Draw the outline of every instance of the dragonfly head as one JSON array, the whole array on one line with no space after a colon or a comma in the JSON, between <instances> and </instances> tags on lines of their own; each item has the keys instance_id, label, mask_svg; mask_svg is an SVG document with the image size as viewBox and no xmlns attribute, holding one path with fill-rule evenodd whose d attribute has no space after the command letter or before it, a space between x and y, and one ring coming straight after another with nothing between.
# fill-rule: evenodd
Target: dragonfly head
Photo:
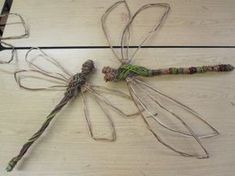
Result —
<instances>
[{"instance_id":1,"label":"dragonfly head","mask_svg":"<svg viewBox=\"0 0 235 176\"><path fill-rule=\"evenodd\" d=\"M87 60L87 61L83 63L82 68L82 73L84 73L84 75L88 75L90 73L95 69L94 62L91 60Z\"/></svg>"},{"instance_id":2,"label":"dragonfly head","mask_svg":"<svg viewBox=\"0 0 235 176\"><path fill-rule=\"evenodd\" d=\"M103 73L105 74L104 79L106 82L110 81L114 81L116 78L117 74L117 70L108 66L107 67L103 67L102 72Z\"/></svg>"}]
</instances>

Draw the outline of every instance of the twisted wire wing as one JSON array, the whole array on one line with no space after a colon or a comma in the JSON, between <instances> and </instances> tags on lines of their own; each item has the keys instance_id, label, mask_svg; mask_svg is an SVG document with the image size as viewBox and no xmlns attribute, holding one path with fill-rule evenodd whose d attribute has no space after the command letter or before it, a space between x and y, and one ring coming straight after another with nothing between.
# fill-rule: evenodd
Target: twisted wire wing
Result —
<instances>
[{"instance_id":1,"label":"twisted wire wing","mask_svg":"<svg viewBox=\"0 0 235 176\"><path fill-rule=\"evenodd\" d=\"M28 65L29 69L22 69L15 72L14 75L16 81L18 85L22 88L29 90L64 90L68 86L69 80L71 76L61 64L53 58L47 55L45 52L38 48L32 48L26 53L25 58L25 60Z\"/></svg>"},{"instance_id":2,"label":"twisted wire wing","mask_svg":"<svg viewBox=\"0 0 235 176\"><path fill-rule=\"evenodd\" d=\"M170 11L170 5L167 3L149 3L151 4L146 4L142 6L132 15L124 29L122 33L121 44L121 52L123 59L126 55L126 58L125 58L128 63L132 63L131 62L139 50L149 39L153 37L153 36L160 28L164 22L166 18L167 18ZM146 31L145 30L140 32L138 29L135 33L134 31L138 28L135 28L131 29L133 25L137 20L138 17L144 14L144 12L152 8L163 9L163 12L159 11L162 15L155 17L155 14L152 13L152 15L147 17L148 18L145 17L146 21L151 21L150 24L151 24ZM137 48L132 50L132 54L129 49L130 44L138 46L137 47ZM134 40L136 44L132 44ZM143 25L148 26L149 26L149 25L145 24ZM131 40L133 37L133 41L132 42ZM151 20L155 19L154 20L154 21Z\"/></svg>"},{"instance_id":3,"label":"twisted wire wing","mask_svg":"<svg viewBox=\"0 0 235 176\"><path fill-rule=\"evenodd\" d=\"M7 47L9 49L5 50L7 49L1 51L0 64L7 64L11 63L14 59L17 59L17 52L14 46L9 43L3 42L5 41L0 40L0 44L3 44L3 47ZM5 54L2 53L5 52Z\"/></svg>"},{"instance_id":4,"label":"twisted wire wing","mask_svg":"<svg viewBox=\"0 0 235 176\"><path fill-rule=\"evenodd\" d=\"M130 11L130 9L126 1L125 0L123 1L119 1L110 6L105 12L101 18L102 28L107 41L115 57L122 63L130 63L138 51L146 41L150 39L155 32L159 29L168 15L170 10L170 5L166 3L159 3L147 4L142 6L132 15ZM133 24L136 20L139 15L151 8L161 8L165 9L159 20L159 22L153 22L149 30L142 35L138 34L133 34L133 29L131 29L131 28ZM114 24L120 24L119 25L118 29L122 29L120 36L121 38L120 44L121 48L121 53L119 53L113 48L112 39L114 36L118 36L117 34L115 35L110 35L110 34L112 30L111 25L113 25ZM138 43L137 47L131 54L129 48L131 44L131 38L135 35L134 40L136 36L138 39L140 35L141 36ZM119 10L123 17L124 15L126 20L124 20L120 17L117 19L113 19L117 22L115 23L111 22L113 23L108 24L108 20L112 21L111 15L112 13L113 15L116 10ZM123 4L125 8L122 9L122 12L119 8ZM147 18L150 19L155 18L151 16ZM123 25L123 21L125 21L124 26L121 25ZM117 31L117 27L116 29L112 31ZM119 20L119 23L117 21Z\"/></svg>"},{"instance_id":5,"label":"twisted wire wing","mask_svg":"<svg viewBox=\"0 0 235 176\"><path fill-rule=\"evenodd\" d=\"M11 31L11 35L9 36L4 35L3 38L1 35L0 40L7 40L18 39L27 38L29 35L29 30L26 24L24 19L20 14L16 13L8 13L6 14L1 14L0 17L2 19L3 23L1 24L0 25L4 25L3 26L8 28L8 31ZM17 31L16 33L12 33L12 31ZM17 28L17 30L11 30L15 28ZM18 32L19 30L19 34Z\"/></svg>"},{"instance_id":6,"label":"twisted wire wing","mask_svg":"<svg viewBox=\"0 0 235 176\"><path fill-rule=\"evenodd\" d=\"M142 117L148 128L151 132L157 139L161 143L168 148L184 156L190 156L200 158L206 158L210 156L207 151L203 145L201 139L210 137L215 136L219 134L217 130L213 127L206 121L196 112L190 108L176 100L166 95L160 91L154 88L148 84L138 79L134 78L128 78L127 81L130 93L134 101L138 108L143 108L145 111L142 112Z\"/></svg>"},{"instance_id":7,"label":"twisted wire wing","mask_svg":"<svg viewBox=\"0 0 235 176\"><path fill-rule=\"evenodd\" d=\"M82 92L83 108L89 131L91 136L94 140L105 141L116 141L116 131L114 122L112 117L114 116L113 112L114 112L124 118L134 118L139 113L133 105L134 112L130 112L131 106L130 104L128 109L126 106L117 102L122 102L127 101L132 102L131 97L121 91L100 86L90 85L87 84ZM121 101L116 100L121 98ZM112 99L112 101L109 100Z\"/></svg>"},{"instance_id":8,"label":"twisted wire wing","mask_svg":"<svg viewBox=\"0 0 235 176\"><path fill-rule=\"evenodd\" d=\"M10 31L11 35L6 36L5 32L3 36L0 36L0 44L2 44L1 49L2 50L1 53L0 64L7 64L11 63L14 59L17 59L17 52L12 44L8 43L7 43L3 40L12 40L26 38L29 36L29 30L26 24L24 19L20 14L14 13L9 13L5 14L1 14L0 16L1 22L0 26L4 28L7 28L7 31ZM3 54L3 52L7 52L9 54ZM17 28L17 30L12 30L10 29L14 29ZM16 31L17 31L16 33L11 31ZM18 33L18 31L19 31L21 32Z\"/></svg>"},{"instance_id":9,"label":"twisted wire wing","mask_svg":"<svg viewBox=\"0 0 235 176\"><path fill-rule=\"evenodd\" d=\"M125 0L121 1L118 1L109 7L102 16L101 20L102 28L103 31L106 39L116 59L120 61L122 64L127 58L121 52L123 51L118 48L119 49L114 49L114 45L118 45L122 43L123 43L120 39L122 38L121 35L131 17L131 13L128 5L126 1ZM125 33L126 34L125 36L126 38L125 42L129 42L130 41L129 36L130 32L128 28ZM125 43L124 45L130 45L126 43ZM116 26L118 23L118 27ZM123 7L124 5L124 8L120 8ZM112 22L115 21L115 23ZM117 37L119 38L114 38Z\"/></svg>"}]
</instances>

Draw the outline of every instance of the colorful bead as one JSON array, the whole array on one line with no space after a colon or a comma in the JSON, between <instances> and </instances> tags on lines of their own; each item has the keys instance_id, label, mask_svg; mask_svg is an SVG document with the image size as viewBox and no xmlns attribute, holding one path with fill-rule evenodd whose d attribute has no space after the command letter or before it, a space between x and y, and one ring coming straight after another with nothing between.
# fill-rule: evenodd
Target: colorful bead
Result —
<instances>
[{"instance_id":1,"label":"colorful bead","mask_svg":"<svg viewBox=\"0 0 235 176\"><path fill-rule=\"evenodd\" d=\"M160 75L175 74L187 74L202 73L211 71L220 72L231 71L235 68L232 65L228 64L223 64L211 66L191 67L178 67L180 68L173 67L162 69L158 69L154 70L148 69L147 68L135 65L128 64L124 64L117 70L109 68L104 67L103 72L107 75L105 76L106 80L123 80L130 76L139 76L148 77Z\"/></svg>"},{"instance_id":2,"label":"colorful bead","mask_svg":"<svg viewBox=\"0 0 235 176\"><path fill-rule=\"evenodd\" d=\"M170 69L160 69L162 70L162 74L171 74L170 71Z\"/></svg>"},{"instance_id":3,"label":"colorful bead","mask_svg":"<svg viewBox=\"0 0 235 176\"><path fill-rule=\"evenodd\" d=\"M180 67L179 69L178 67L178 72L179 74L183 74L184 72L184 68Z\"/></svg>"},{"instance_id":4,"label":"colorful bead","mask_svg":"<svg viewBox=\"0 0 235 176\"><path fill-rule=\"evenodd\" d=\"M207 66L202 66L203 73L204 72L208 71L207 70Z\"/></svg>"},{"instance_id":5,"label":"colorful bead","mask_svg":"<svg viewBox=\"0 0 235 176\"><path fill-rule=\"evenodd\" d=\"M169 68L170 75L171 74L177 74L178 73L178 69L173 67Z\"/></svg>"},{"instance_id":6,"label":"colorful bead","mask_svg":"<svg viewBox=\"0 0 235 176\"><path fill-rule=\"evenodd\" d=\"M197 71L196 67L191 67L189 68L190 74L193 74L197 72Z\"/></svg>"},{"instance_id":7,"label":"colorful bead","mask_svg":"<svg viewBox=\"0 0 235 176\"><path fill-rule=\"evenodd\" d=\"M197 73L202 73L203 71L202 67L196 67Z\"/></svg>"}]
</instances>

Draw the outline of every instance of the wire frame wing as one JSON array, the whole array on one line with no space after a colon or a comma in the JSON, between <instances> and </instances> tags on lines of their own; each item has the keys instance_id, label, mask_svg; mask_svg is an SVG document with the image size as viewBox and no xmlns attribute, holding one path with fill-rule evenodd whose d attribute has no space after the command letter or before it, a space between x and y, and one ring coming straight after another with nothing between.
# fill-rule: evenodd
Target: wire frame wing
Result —
<instances>
[{"instance_id":1,"label":"wire frame wing","mask_svg":"<svg viewBox=\"0 0 235 176\"><path fill-rule=\"evenodd\" d=\"M111 142L116 140L116 132L115 128L114 123L108 110L100 100L93 94L89 94L90 95L92 95L92 97L88 96L88 94L83 92L81 94L82 96L83 106L85 118L88 126L88 129L92 138L95 140L100 141L107 141ZM89 97L93 99L93 101L89 101ZM109 129L105 128L107 126L107 124ZM94 109L96 109L95 113L94 110ZM105 117L105 119L102 118ZM91 104L92 102L92 106ZM95 120L95 124L94 122Z\"/></svg>"},{"instance_id":2,"label":"wire frame wing","mask_svg":"<svg viewBox=\"0 0 235 176\"><path fill-rule=\"evenodd\" d=\"M122 117L125 118L135 118L138 114L139 116L140 112L136 110L136 108L133 102L131 97L126 93L125 93L122 91L105 87L104 86L90 85L89 84L90 91L94 93L97 97L98 98L108 106ZM128 102L128 108L126 105ZM111 100L116 100L114 101L109 101Z\"/></svg>"},{"instance_id":3,"label":"wire frame wing","mask_svg":"<svg viewBox=\"0 0 235 176\"><path fill-rule=\"evenodd\" d=\"M84 108L84 112L85 116L88 126L88 128L92 138L96 140L107 141L115 141L116 139L116 132L114 123L111 115L112 111L116 112L117 113L122 117L127 118L133 118L140 114L139 113L134 106L132 110L136 112L134 112L130 113L131 104L130 104L128 108L122 108L124 107L119 105L121 104L111 102L109 99L115 100L118 101L119 99L123 100L118 102L122 102L128 101L131 103L132 101L131 97L129 96L125 93L121 91L100 86L86 84L83 88L84 90L82 93L83 102ZM97 121L97 118L100 119L102 116L102 121L105 116L106 126L108 125L109 127L109 132L106 129L106 133L110 132L110 134L104 136L110 136L108 137L96 137L98 136L95 131L99 132L104 130L104 125L99 128L97 129L99 130L94 130L94 126L97 126L95 122L93 121ZM88 98L92 98L92 101L88 102ZM97 114L101 114L103 115L97 117L97 115ZM97 113L97 109L100 111ZM93 110L96 109L96 111ZM111 96L106 96L109 95ZM100 123L103 124L105 123Z\"/></svg>"},{"instance_id":4,"label":"wire frame wing","mask_svg":"<svg viewBox=\"0 0 235 176\"><path fill-rule=\"evenodd\" d=\"M156 33L163 24L166 18L167 18L170 11L170 5L166 3L154 3L150 4L147 4L140 7L133 15L125 27L122 34L121 43L121 52L123 59L126 55L126 60L129 60L126 62L130 63L136 54L138 50L142 47L144 43L150 39L153 35L155 33ZM162 15L159 21L157 18L157 22L153 24L150 31L146 31L148 32L140 39L140 43L138 44L137 49L136 48L131 55L129 52L129 45L131 42L132 41L127 41L128 38L130 40L132 37L132 32L130 32L130 29L133 24L140 14L149 9L151 8L161 8L164 10ZM149 18L154 18L151 16L149 16Z\"/></svg>"},{"instance_id":5,"label":"wire frame wing","mask_svg":"<svg viewBox=\"0 0 235 176\"><path fill-rule=\"evenodd\" d=\"M28 50L25 56L25 61L28 63L29 67L42 73L56 77L68 82L69 79L71 78L72 74L64 67L54 58L50 56L42 50L39 48L30 48L32 49Z\"/></svg>"},{"instance_id":6,"label":"wire frame wing","mask_svg":"<svg viewBox=\"0 0 235 176\"><path fill-rule=\"evenodd\" d=\"M168 148L179 154L184 156L188 156L200 158L208 158L209 154L203 145L201 141L202 138L206 138L218 135L218 131L207 122L196 112L190 108L174 99L164 94L158 90L138 79L134 79L128 78L128 86L132 97L138 108L142 108L145 110L142 114L143 119L151 133L155 136L158 141Z\"/></svg>"},{"instance_id":7,"label":"wire frame wing","mask_svg":"<svg viewBox=\"0 0 235 176\"><path fill-rule=\"evenodd\" d=\"M64 80L46 73L40 72L41 71L30 69L32 70L20 70L15 72L14 75L15 80L19 87L23 88L27 90L35 91L44 90L65 90L67 86L67 82Z\"/></svg>"},{"instance_id":8,"label":"wire frame wing","mask_svg":"<svg viewBox=\"0 0 235 176\"><path fill-rule=\"evenodd\" d=\"M121 38L121 34L131 17L131 13L127 3L125 0L121 1L116 2L108 8L102 16L101 21L103 31L107 41L116 59L120 61L122 64L125 60L125 58L121 56L120 50L121 49L115 50L115 48L113 46L113 40L116 36L120 38ZM125 34L126 39L125 42L131 41L129 39L129 30L128 28ZM112 27L111 28L112 23L114 25L119 25L118 28L116 26L114 31ZM119 30L121 30L119 36L115 33L113 33ZM116 14L118 16L112 16L115 12L116 11L120 13ZM122 42L120 41L116 42L118 43L118 44ZM121 7L125 6L124 7L124 8ZM115 23L113 22L114 20L115 22Z\"/></svg>"},{"instance_id":9,"label":"wire frame wing","mask_svg":"<svg viewBox=\"0 0 235 176\"><path fill-rule=\"evenodd\" d=\"M8 43L1 41L0 40L1 45L2 43L4 47L5 46L9 47L9 49L5 49L5 51L2 50L1 53L0 60L0 64L8 64L12 62L17 56L17 52L14 46ZM7 52L6 56L5 54L4 56L3 52Z\"/></svg>"},{"instance_id":10,"label":"wire frame wing","mask_svg":"<svg viewBox=\"0 0 235 176\"><path fill-rule=\"evenodd\" d=\"M29 36L29 30L26 24L24 19L20 14L14 13L7 13L9 14L4 14L0 15L1 23L0 25L5 27L9 27L10 30L10 26L13 29L18 28L16 29L21 29L20 34L12 34L12 36L8 36L0 37L0 40L4 40L19 39L25 38Z\"/></svg>"}]
</instances>

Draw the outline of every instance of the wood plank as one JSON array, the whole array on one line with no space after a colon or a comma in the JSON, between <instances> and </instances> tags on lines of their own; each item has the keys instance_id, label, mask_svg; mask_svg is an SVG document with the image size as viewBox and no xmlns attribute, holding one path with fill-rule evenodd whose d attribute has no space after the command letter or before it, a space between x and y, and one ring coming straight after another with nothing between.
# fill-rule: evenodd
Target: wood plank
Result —
<instances>
[{"instance_id":1,"label":"wood plank","mask_svg":"<svg viewBox=\"0 0 235 176\"><path fill-rule=\"evenodd\" d=\"M235 140L234 116L235 110L234 106L235 102L235 71L228 73L220 73L185 76L164 76L145 80L168 94L175 97L201 113L212 124L220 131L221 135L212 139L202 140L212 157L203 160L181 157L169 151L155 140L148 130L140 117L129 120L121 118L117 114L113 116L117 130L118 137L116 143L94 142L89 136L82 110L81 97L79 97L63 110L57 117L56 121L50 128L45 136L35 145L30 153L10 175L37 176L41 175L60 176L64 175L103 176L113 175L118 176L122 175L127 176L133 175L138 176L144 175L153 176L157 175L182 176L195 176L199 175L218 176L234 176L235 154L234 150ZM41 92L34 92L23 90L17 87L11 74L6 74L3 70L13 71L15 64L10 65L1 65L0 83L0 95L1 99L0 106L1 121L0 126L0 175L6 175L4 168L11 157L16 154L23 143L38 127L63 95L62 92L47 91ZM141 64L147 67L160 67L179 66L202 65L222 63L229 63L235 65L235 49L229 49L147 49L143 49L136 58L135 64ZM46 50L46 52L55 58L71 71L76 72L80 70L82 64L87 58L95 60L97 71L92 77L90 81L94 83L126 91L126 85L121 83L104 83L100 73L102 66L107 65L118 67L119 63L113 59L112 53L107 50ZM25 67L23 60L25 51L19 51L20 67ZM130 104L122 102L124 106L130 109ZM102 116L97 113L95 117L98 121ZM97 108L93 108L93 113L97 112ZM100 123L101 130L105 123ZM111 100L115 103L116 98Z\"/></svg>"},{"instance_id":2,"label":"wood plank","mask_svg":"<svg viewBox=\"0 0 235 176\"><path fill-rule=\"evenodd\" d=\"M12 43L18 46L85 46L108 45L101 29L100 19L104 11L116 0L101 0L97 3L93 0L82 1L78 0L69 1L65 0L60 1L52 0L47 2L36 0L28 0L22 1L18 0L14 0L11 10L11 12L20 13L28 23L31 33L29 38L22 40L17 40ZM177 1L169 0L162 1L150 0L128 0L132 13L143 4L147 3L168 2L172 9L169 17L157 35L145 45L175 45L179 46L198 45L224 45L235 45L235 13L234 8L235 4L235 0L201 0L197 1L189 0L181 0ZM149 30L155 20L160 14L161 10L151 10L139 16L134 27L133 45L138 44L141 36ZM112 33L114 44L119 44L121 26L125 21L127 16L122 8L118 8L110 20L109 26ZM14 34L17 29L8 27L4 34L5 36Z\"/></svg>"},{"instance_id":3,"label":"wood plank","mask_svg":"<svg viewBox=\"0 0 235 176\"><path fill-rule=\"evenodd\" d=\"M4 0L0 0L0 11L1 13L5 2ZM0 28L1 36L3 32L2 31L2 27L0 27Z\"/></svg>"},{"instance_id":4,"label":"wood plank","mask_svg":"<svg viewBox=\"0 0 235 176\"><path fill-rule=\"evenodd\" d=\"M3 6L5 1L4 0L0 0L0 10L2 10Z\"/></svg>"}]
</instances>

